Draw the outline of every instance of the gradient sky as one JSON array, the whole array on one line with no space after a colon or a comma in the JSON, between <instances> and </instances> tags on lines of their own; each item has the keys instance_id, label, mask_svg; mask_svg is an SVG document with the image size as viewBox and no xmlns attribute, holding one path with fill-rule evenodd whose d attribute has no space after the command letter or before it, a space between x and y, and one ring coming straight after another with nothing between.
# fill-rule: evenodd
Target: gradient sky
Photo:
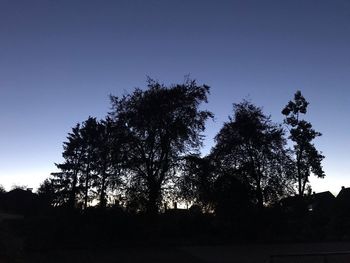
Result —
<instances>
[{"instance_id":1,"label":"gradient sky","mask_svg":"<svg viewBox=\"0 0 350 263\"><path fill-rule=\"evenodd\" d=\"M213 138L232 112L232 104L247 98L259 106L277 122L282 122L281 110L292 97L296 90L300 89L310 104L306 118L324 135L316 140L316 144L326 157L323 163L326 174L326 179L312 179L312 185L315 191L331 190L336 195L342 186L350 186L349 94L350 70L350 1L313 1L309 0L271 1L267 0L215 1L191 0L90 1L86 0L34 1L0 0L0 183L9 189L13 184L27 185L34 188L55 169L54 162L61 162L62 143L70 129L78 122L84 121L89 115L103 118L109 110L109 94L119 95L132 91L134 87L145 87L146 75L168 84L182 82L185 75L189 74L200 82L212 86L207 108L215 113L215 121L207 124L204 153L208 152L213 143Z\"/></svg>"}]
</instances>

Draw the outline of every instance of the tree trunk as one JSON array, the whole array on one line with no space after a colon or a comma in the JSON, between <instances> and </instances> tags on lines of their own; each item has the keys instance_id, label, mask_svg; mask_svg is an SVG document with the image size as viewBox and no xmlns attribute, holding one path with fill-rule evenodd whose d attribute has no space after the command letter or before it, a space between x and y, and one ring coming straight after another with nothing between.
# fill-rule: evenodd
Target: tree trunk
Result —
<instances>
[{"instance_id":1,"label":"tree trunk","mask_svg":"<svg viewBox=\"0 0 350 263\"><path fill-rule=\"evenodd\" d=\"M257 182L257 190L256 188L257 193L257 197L258 205L259 209L262 209L264 207L264 203L262 191L260 183L261 182Z\"/></svg>"},{"instance_id":2,"label":"tree trunk","mask_svg":"<svg viewBox=\"0 0 350 263\"><path fill-rule=\"evenodd\" d=\"M72 188L70 192L68 203L68 208L70 209L74 209L75 207L76 196L77 184L77 171L75 171L73 177Z\"/></svg>"},{"instance_id":3,"label":"tree trunk","mask_svg":"<svg viewBox=\"0 0 350 263\"><path fill-rule=\"evenodd\" d=\"M106 178L106 174L107 173L103 172L102 177L101 187L100 198L100 204L99 204L101 208L105 208L106 206L106 195L105 186Z\"/></svg>"},{"instance_id":4,"label":"tree trunk","mask_svg":"<svg viewBox=\"0 0 350 263\"><path fill-rule=\"evenodd\" d=\"M152 214L150 215L155 215L157 214L159 209L160 191L160 187L155 181L155 179L151 179L153 180L149 180L148 187L149 188L147 204L147 213Z\"/></svg>"},{"instance_id":5,"label":"tree trunk","mask_svg":"<svg viewBox=\"0 0 350 263\"><path fill-rule=\"evenodd\" d=\"M88 197L89 183L89 179L90 171L89 164L86 171L85 186L84 196L85 194L84 199L84 210L88 209L87 208L88 202Z\"/></svg>"},{"instance_id":6,"label":"tree trunk","mask_svg":"<svg viewBox=\"0 0 350 263\"><path fill-rule=\"evenodd\" d=\"M304 194L302 178L301 165L301 159L302 153L302 149L300 149L297 155L297 169L298 185L298 192L299 196L303 196Z\"/></svg>"},{"instance_id":7,"label":"tree trunk","mask_svg":"<svg viewBox=\"0 0 350 263\"><path fill-rule=\"evenodd\" d=\"M300 170L298 167L298 190L299 196L303 196L302 184L302 180L301 175L299 170Z\"/></svg>"}]
</instances>

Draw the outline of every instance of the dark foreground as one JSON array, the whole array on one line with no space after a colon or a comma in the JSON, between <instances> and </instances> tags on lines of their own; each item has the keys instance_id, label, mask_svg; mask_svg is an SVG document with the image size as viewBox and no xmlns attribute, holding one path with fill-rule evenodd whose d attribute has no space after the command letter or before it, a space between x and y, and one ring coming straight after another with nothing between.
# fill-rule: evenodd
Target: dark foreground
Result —
<instances>
[{"instance_id":1,"label":"dark foreground","mask_svg":"<svg viewBox=\"0 0 350 263\"><path fill-rule=\"evenodd\" d=\"M155 216L125 213L121 210L101 211L96 209L92 209L83 213L78 212L64 213L60 210L54 211L50 214L19 217L4 213L0 222L0 262L11 263L64 262L73 263L82 262L87 263L94 262L125 262L129 263L140 262L166 262L170 263L205 262L248 262L267 262L276 263L296 262L323 263L350 262L350 228L341 223L349 220L337 221L321 220L317 217L303 217L296 220L291 220L274 214L258 217L254 215L246 216L243 221L238 218L222 218L211 215L182 213L184 211L176 211ZM319 253L333 253L326 257Z\"/></svg>"},{"instance_id":2,"label":"dark foreground","mask_svg":"<svg viewBox=\"0 0 350 263\"><path fill-rule=\"evenodd\" d=\"M257 244L235 245L205 246L173 247L138 247L99 249L77 249L55 250L35 252L26 255L26 258L18 258L15 260L5 259L1 262L51 262L55 263L62 262L84 262L88 263L93 262L108 262L115 263L124 262L131 263L146 262L191 263L209 262L252 263L259 263L270 262L270 255L305 254L314 253L333 252L350 251L350 242L336 242L332 243L300 243L278 244ZM322 256L311 256L283 257L275 258L274 263L279 262L306 262L310 263L325 262L331 263L342 262L350 262L350 254L348 255L329 255L326 262Z\"/></svg>"}]
</instances>

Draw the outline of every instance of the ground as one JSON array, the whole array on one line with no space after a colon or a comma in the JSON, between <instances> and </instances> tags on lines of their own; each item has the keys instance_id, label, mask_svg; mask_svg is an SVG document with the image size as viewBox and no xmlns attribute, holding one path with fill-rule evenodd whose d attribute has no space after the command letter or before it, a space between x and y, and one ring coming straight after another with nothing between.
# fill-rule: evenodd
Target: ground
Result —
<instances>
[{"instance_id":1,"label":"ground","mask_svg":"<svg viewBox=\"0 0 350 263\"><path fill-rule=\"evenodd\" d=\"M349 252L349 255L335 255L327 257L327 263L331 263L350 262L350 243L346 242L336 242L332 243L308 243L268 244L249 244L218 246L203 246L177 247L123 248L119 247L114 249L84 250L73 250L49 251L33 253L16 262L37 263L79 262L86 263L94 262L129 263L140 263L149 262L156 263L160 262L173 263L229 263L263 263L270 262L270 255L281 254L298 254L326 252ZM322 256L315 256L313 257L283 257L277 258L271 263L313 263L326 262ZM1 261L5 263L10 261Z\"/></svg>"}]
</instances>

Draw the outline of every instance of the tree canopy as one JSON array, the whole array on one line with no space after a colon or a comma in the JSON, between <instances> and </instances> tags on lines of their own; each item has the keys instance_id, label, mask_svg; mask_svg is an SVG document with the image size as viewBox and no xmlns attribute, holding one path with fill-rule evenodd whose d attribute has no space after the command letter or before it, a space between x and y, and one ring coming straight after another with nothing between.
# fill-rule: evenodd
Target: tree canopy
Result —
<instances>
[{"instance_id":1,"label":"tree canopy","mask_svg":"<svg viewBox=\"0 0 350 263\"><path fill-rule=\"evenodd\" d=\"M123 131L126 137L124 148L127 153L127 175L129 179L129 192L145 202L145 209L150 212L155 213L158 209L162 199L163 188L174 176L178 162L186 153L198 150L202 142L202 133L205 128L205 121L212 116L211 112L199 109L200 103L206 103L209 87L205 85L199 86L194 80L187 80L185 83L167 87L149 78L147 90L136 89L133 93L120 98L111 96L112 108L111 117Z\"/></svg>"},{"instance_id":2,"label":"tree canopy","mask_svg":"<svg viewBox=\"0 0 350 263\"><path fill-rule=\"evenodd\" d=\"M226 122L215 138L216 144L212 152L213 157L223 169L229 170L235 175L251 189L252 197L261 208L264 203L270 202L290 193L292 181L290 174L290 161L288 152L286 148L286 142L283 129L278 125L272 122L269 117L264 114L262 109L247 101L243 101L242 103L234 104L234 112L233 117Z\"/></svg>"},{"instance_id":3,"label":"tree canopy","mask_svg":"<svg viewBox=\"0 0 350 263\"><path fill-rule=\"evenodd\" d=\"M294 100L289 102L282 112L286 117L285 122L289 130L289 139L295 144L293 149L288 149L286 134L282 125L273 122L270 116L266 115L261 108L248 101L233 104L233 114L223 125L215 138L215 144L208 156L201 156L200 151L204 136L205 124L207 120L213 118L213 113L202 108L208 99L209 87L188 79L182 84L166 86L149 78L146 89L136 88L133 92L119 97L110 95L111 109L106 118L101 120L91 117L73 127L63 145L63 162L55 165L60 170L42 184L39 193L56 206L87 209L89 205L95 204L102 208L109 206L120 206L129 211L156 214L172 200L190 205L198 205L204 211L230 215L248 207L262 208L274 204L281 199L294 193L297 184L299 196L304 194L311 172L320 177L324 176L321 164L323 158L311 141L321 134L313 130L311 124L300 118L301 113L305 115L308 103L300 92L296 93Z\"/></svg>"},{"instance_id":4,"label":"tree canopy","mask_svg":"<svg viewBox=\"0 0 350 263\"><path fill-rule=\"evenodd\" d=\"M300 196L304 195L311 172L312 173L322 179L325 175L321 163L324 157L316 148L312 141L317 137L323 135L319 132L315 131L312 127L311 123L301 119L301 115L306 113L309 104L303 96L300 91L297 91L294 96L294 101L289 101L282 111L282 114L285 115L285 123L288 125L290 133L289 138L294 142L295 168L298 187L298 193Z\"/></svg>"}]
</instances>

